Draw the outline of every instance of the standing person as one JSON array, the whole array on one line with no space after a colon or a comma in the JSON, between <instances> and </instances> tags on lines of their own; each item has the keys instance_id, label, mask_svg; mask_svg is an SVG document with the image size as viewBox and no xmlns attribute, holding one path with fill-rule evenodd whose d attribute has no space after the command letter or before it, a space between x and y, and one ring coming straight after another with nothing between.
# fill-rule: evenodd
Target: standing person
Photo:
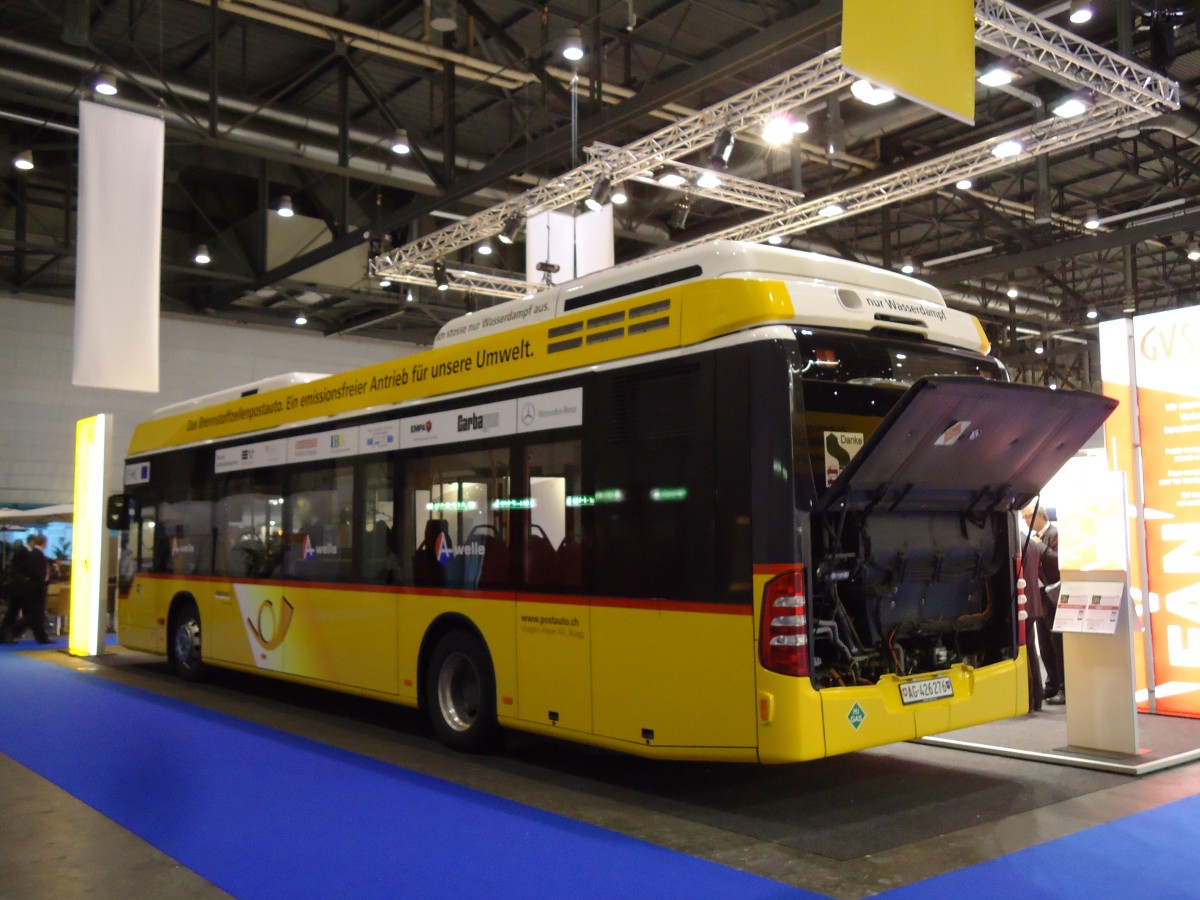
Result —
<instances>
[{"instance_id":1,"label":"standing person","mask_svg":"<svg viewBox=\"0 0 1200 900\"><path fill-rule=\"evenodd\" d=\"M0 622L0 643L9 643L13 641L12 634L17 633L18 617L22 610L23 599L26 589L25 562L36 539L36 535L30 534L24 542L17 540L13 542L7 586L7 606L4 617ZM23 623L19 631L25 630Z\"/></svg>"},{"instance_id":2,"label":"standing person","mask_svg":"<svg viewBox=\"0 0 1200 900\"><path fill-rule=\"evenodd\" d=\"M1042 653L1040 648L1046 645L1049 640L1045 617L1045 604L1042 598L1039 575L1040 565L1039 544L1027 533L1021 536L1022 557L1021 575L1025 583L1026 611L1026 646L1029 674L1030 711L1040 711L1047 695L1042 678Z\"/></svg>"},{"instance_id":3,"label":"standing person","mask_svg":"<svg viewBox=\"0 0 1200 900\"><path fill-rule=\"evenodd\" d=\"M1059 597L1061 577L1058 556L1058 530L1050 521L1044 509L1040 508L1025 510L1024 515L1032 533L1031 540L1036 541L1040 555L1040 563L1038 573L1045 616L1046 641L1042 643L1042 633L1038 635L1039 643L1043 648L1043 661L1047 670L1045 693L1045 702L1050 705L1063 705L1065 701L1065 684L1063 676L1063 643L1061 634L1052 630Z\"/></svg>"},{"instance_id":4,"label":"standing person","mask_svg":"<svg viewBox=\"0 0 1200 900\"><path fill-rule=\"evenodd\" d=\"M44 626L45 608L50 571L50 563L44 552L47 542L45 535L36 535L31 541L28 552L23 557L20 583L18 589L22 619L14 624L1 638L7 643L18 639L28 626L38 644L51 643Z\"/></svg>"}]
</instances>

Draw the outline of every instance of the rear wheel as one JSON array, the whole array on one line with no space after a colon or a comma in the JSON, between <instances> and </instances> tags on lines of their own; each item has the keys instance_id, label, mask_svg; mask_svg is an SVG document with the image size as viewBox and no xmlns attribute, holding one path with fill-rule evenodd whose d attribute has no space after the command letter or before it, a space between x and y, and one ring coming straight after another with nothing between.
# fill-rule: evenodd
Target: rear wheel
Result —
<instances>
[{"instance_id":1,"label":"rear wheel","mask_svg":"<svg viewBox=\"0 0 1200 900\"><path fill-rule=\"evenodd\" d=\"M179 607L171 619L171 628L168 637L168 657L171 668L180 677L189 681L196 681L204 676L205 670L201 654L201 627L199 613L194 603L189 602Z\"/></svg>"},{"instance_id":2,"label":"rear wheel","mask_svg":"<svg viewBox=\"0 0 1200 900\"><path fill-rule=\"evenodd\" d=\"M450 748L467 752L480 752L495 747L500 731L497 719L495 677L487 647L479 638L470 633L458 631L446 635L437 644L431 656L426 679L427 708L434 728L442 742Z\"/></svg>"}]
</instances>

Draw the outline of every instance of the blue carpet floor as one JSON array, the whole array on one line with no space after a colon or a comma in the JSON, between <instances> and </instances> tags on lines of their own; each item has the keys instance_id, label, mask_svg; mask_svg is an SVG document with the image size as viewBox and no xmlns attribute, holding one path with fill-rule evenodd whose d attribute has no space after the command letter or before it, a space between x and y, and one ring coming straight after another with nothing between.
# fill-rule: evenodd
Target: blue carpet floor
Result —
<instances>
[{"instance_id":1,"label":"blue carpet floor","mask_svg":"<svg viewBox=\"0 0 1200 900\"><path fill-rule=\"evenodd\" d=\"M32 646L0 647L0 750L238 898L370 897L772 898L824 899L808 892L291 735L36 660L12 651ZM1194 853L1200 845L1200 797L1193 797L984 863L879 895L890 900L930 900L947 897L996 898L1200 898Z\"/></svg>"}]
</instances>

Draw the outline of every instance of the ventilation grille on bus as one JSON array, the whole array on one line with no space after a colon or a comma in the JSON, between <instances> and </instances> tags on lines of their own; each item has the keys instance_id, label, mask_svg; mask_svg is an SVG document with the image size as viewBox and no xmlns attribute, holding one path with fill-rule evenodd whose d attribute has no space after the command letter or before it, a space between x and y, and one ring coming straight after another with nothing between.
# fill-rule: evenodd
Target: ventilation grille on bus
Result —
<instances>
[{"instance_id":1,"label":"ventilation grille on bus","mask_svg":"<svg viewBox=\"0 0 1200 900\"><path fill-rule=\"evenodd\" d=\"M548 343L547 352L554 353L577 349L583 346L604 343L669 327L671 300L665 299L624 309L602 313L592 317L565 324L550 327L547 333Z\"/></svg>"}]
</instances>

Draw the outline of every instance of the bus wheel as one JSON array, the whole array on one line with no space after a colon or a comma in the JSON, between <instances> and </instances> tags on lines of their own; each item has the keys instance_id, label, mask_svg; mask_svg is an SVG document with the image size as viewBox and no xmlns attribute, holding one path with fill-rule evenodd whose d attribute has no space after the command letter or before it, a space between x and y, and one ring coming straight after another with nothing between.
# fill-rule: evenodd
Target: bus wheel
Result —
<instances>
[{"instance_id":1,"label":"bus wheel","mask_svg":"<svg viewBox=\"0 0 1200 900\"><path fill-rule=\"evenodd\" d=\"M437 644L432 654L426 679L427 705L434 729L442 742L452 749L468 752L480 752L492 748L498 741L500 729L497 720L495 678L487 648L479 638L466 632L456 631L445 635Z\"/></svg>"},{"instance_id":2,"label":"bus wheel","mask_svg":"<svg viewBox=\"0 0 1200 900\"><path fill-rule=\"evenodd\" d=\"M172 618L172 627L168 639L168 656L170 665L175 674L188 681L198 681L204 674L204 666L201 655L201 629L199 613L195 605L189 602L181 606Z\"/></svg>"}]
</instances>

